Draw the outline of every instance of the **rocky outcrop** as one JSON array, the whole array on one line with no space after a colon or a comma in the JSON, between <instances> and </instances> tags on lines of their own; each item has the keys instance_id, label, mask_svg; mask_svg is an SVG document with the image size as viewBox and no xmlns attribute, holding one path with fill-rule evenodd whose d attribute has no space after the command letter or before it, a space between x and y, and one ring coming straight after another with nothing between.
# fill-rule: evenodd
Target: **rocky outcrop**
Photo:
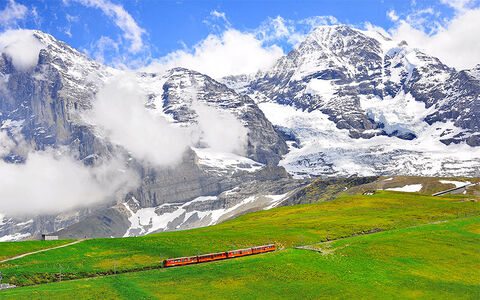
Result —
<instances>
[{"instance_id":1,"label":"rocky outcrop","mask_svg":"<svg viewBox=\"0 0 480 300\"><path fill-rule=\"evenodd\" d=\"M202 165L193 150L189 149L184 153L183 160L177 165L169 167L158 167L132 157L128 151L98 133L94 126L84 121L83 117L92 107L97 93L107 81L123 72L99 64L62 42L56 40L50 35L37 31L32 31L32 36L45 46L40 51L37 65L28 70L17 70L9 56L2 52L0 58L0 127L17 141L17 145L2 159L10 163L25 163L27 152L49 149L56 149L75 157L87 166L94 167L113 157L127 160L126 165L141 176L140 185L121 198L114 198L98 207L79 210L58 215L27 217L6 216L0 220L0 236L16 236L22 238L60 230L79 236L83 234L98 236L123 235L130 224L128 220L128 212L117 205L133 198L138 199L139 207L154 207L168 203L185 203L202 195L217 195L241 182L254 179L249 172L238 172L237 168L232 168L228 173L215 171L215 167ZM174 122L187 125L195 124L197 115L191 108L193 101L230 113L241 122L248 132L246 155L252 161L239 169L247 169L253 164L274 166L288 150L284 140L276 131L257 106L248 96L240 95L233 90L205 75L186 69L174 69L163 74L138 73L134 77L145 95L145 109L159 110L163 114L171 116ZM267 166L260 177L278 177L278 171ZM273 170L272 175L268 175L269 170ZM283 177L288 176L283 170Z\"/></svg>"}]
</instances>

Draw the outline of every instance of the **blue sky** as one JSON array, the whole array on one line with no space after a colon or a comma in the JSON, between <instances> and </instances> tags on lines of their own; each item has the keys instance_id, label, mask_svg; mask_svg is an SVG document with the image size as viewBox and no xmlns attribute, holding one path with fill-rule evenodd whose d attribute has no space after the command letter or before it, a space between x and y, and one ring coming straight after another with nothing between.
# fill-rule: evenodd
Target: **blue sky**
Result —
<instances>
[{"instance_id":1,"label":"blue sky","mask_svg":"<svg viewBox=\"0 0 480 300\"><path fill-rule=\"evenodd\" d=\"M274 46L287 53L299 42L304 35L320 24L333 24L340 23L362 28L368 23L378 26L391 33L403 25L408 24L409 28L403 31L402 36L416 36L420 43L422 39L421 33L431 37L443 28L447 28L451 22L467 11L478 10L479 0L376 1L372 0L300 1L234 1L219 1L121 0L0 0L0 26L2 31L17 28L38 29L48 33L104 63L121 67L136 68L151 64L159 59L177 57L180 51L194 55L197 49L210 34L217 37L220 44L224 42L224 33L231 31L253 35L268 52L278 56L278 49L268 48ZM408 30L415 30L413 35ZM285 33L278 32L287 29Z\"/></svg>"}]
</instances>

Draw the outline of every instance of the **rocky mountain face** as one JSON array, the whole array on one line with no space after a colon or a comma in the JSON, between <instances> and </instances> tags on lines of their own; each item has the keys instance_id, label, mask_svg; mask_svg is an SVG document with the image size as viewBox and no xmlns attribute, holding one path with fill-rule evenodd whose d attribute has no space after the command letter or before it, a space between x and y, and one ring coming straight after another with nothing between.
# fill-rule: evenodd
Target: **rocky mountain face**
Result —
<instances>
[{"instance_id":1,"label":"rocky mountain face","mask_svg":"<svg viewBox=\"0 0 480 300\"><path fill-rule=\"evenodd\" d=\"M226 77L222 81L241 93L251 96L277 128L283 132L290 145L290 151L280 163L292 174L298 177L311 176L332 176L356 174L368 175L381 174L398 174L447 176L460 174L474 176L480 175L478 118L479 106L478 69L458 71L445 65L438 59L409 46L403 41L396 41L377 32L362 31L342 25L321 27L312 32L298 47L280 59L271 69L253 76Z\"/></svg>"},{"instance_id":2,"label":"rocky mountain face","mask_svg":"<svg viewBox=\"0 0 480 300\"><path fill-rule=\"evenodd\" d=\"M171 123L184 127L198 122L198 115L192 107L199 104L219 112L229 112L247 131L246 150L243 154L215 152L201 142L185 152L180 163L170 166L159 167L133 157L128 150L99 134L95 127L81 117L91 110L98 92L107 81L123 72L99 64L65 44L44 33L33 31L32 36L43 44L36 66L29 70L17 70L9 56L3 52L0 63L0 73L2 77L2 91L0 95L1 127L17 144L4 157L4 162L22 164L28 161L28 151L41 151L47 149L54 149L73 155L87 167L94 167L113 157L126 157L126 166L138 173L141 179L139 185L120 198L113 197L93 207L47 216L25 217L1 216L0 229L0 239L18 239L60 230L64 236L122 236L142 232L128 229L133 225L144 226L134 214L146 208L155 208L157 212L145 226L170 210L161 205L177 207L203 197L214 197L196 208L203 218L208 216L210 221L197 222L181 220L176 216L171 219L164 217L165 225L155 227L155 231L178 229L183 222L188 226L214 223L225 215L219 210L214 219L209 212L215 209L227 210L230 217L254 208L260 209L279 200L278 193L284 194L307 183L294 180L280 167L275 166L288 149L285 142L255 103L247 96L241 95L205 75L186 69L174 69L164 74L137 73L133 77L145 96L145 106L147 110L167 116ZM234 188L246 198L270 194L277 196L265 201L248 201L248 206L240 205L244 197L216 197L222 193ZM246 191L239 188L244 183Z\"/></svg>"},{"instance_id":3,"label":"rocky mountain face","mask_svg":"<svg viewBox=\"0 0 480 300\"><path fill-rule=\"evenodd\" d=\"M367 33L341 25L322 27L313 32L299 46L277 62L274 67L251 82L247 94L251 94L260 101L274 101L281 104L291 105L306 111L318 110L327 115L339 129L348 129L352 138L369 138L376 135L391 135L406 139L415 139L415 133L407 130L389 131L382 120L373 118L362 105L362 98L376 98L381 99L394 98L401 93L410 94L415 100L425 103L425 108L435 107L432 113L426 116L425 120L430 123L441 121L453 120L456 126L466 129L470 133L477 132L470 110L478 107L474 100L478 100L478 91L472 71L457 71L445 65L437 59L410 47L404 42L395 42L378 34ZM469 145L478 146L473 139L464 139ZM450 109L455 102L455 109Z\"/></svg>"},{"instance_id":4,"label":"rocky mountain face","mask_svg":"<svg viewBox=\"0 0 480 300\"><path fill-rule=\"evenodd\" d=\"M480 170L480 95L480 65L471 70L456 70L401 41L394 41L380 33L357 30L346 26L323 26L311 33L300 45L283 57L269 70L253 75L230 76L218 81L192 70L177 68L162 73L128 72L104 66L45 33L32 31L31 36L42 45L36 65L28 69L18 68L8 51L2 50L0 58L0 128L14 142L6 151L0 150L4 163L20 165L28 164L28 154L37 151L49 151L72 156L86 168L97 168L112 159L121 160L122 167L138 175L140 182L127 190L113 194L98 204L65 212L30 216L5 216L0 210L0 241L22 239L53 231L62 237L106 237L131 236L212 225L247 212L296 203L304 188L315 176L330 177L362 175L480 176ZM134 82L146 111L179 129L198 128L189 133L195 137L177 164L160 166L136 156L135 152L107 135L85 117L90 114L102 89L118 75ZM239 133L239 148L220 139L216 148L202 126L211 121L225 132ZM344 189L342 181L333 180L339 192Z\"/></svg>"},{"instance_id":5,"label":"rocky mountain face","mask_svg":"<svg viewBox=\"0 0 480 300\"><path fill-rule=\"evenodd\" d=\"M380 83L382 68L381 45L375 40L367 37L346 26L340 27L327 27L321 28L312 33L299 46L277 62L273 68L251 83L250 91L262 101L274 101L280 104L292 105L303 110L311 111L320 110L326 114L337 124L338 128L350 130L351 135L360 137L364 131L379 128L362 110L360 104L359 94L366 93L378 94L379 92L376 88Z\"/></svg>"}]
</instances>

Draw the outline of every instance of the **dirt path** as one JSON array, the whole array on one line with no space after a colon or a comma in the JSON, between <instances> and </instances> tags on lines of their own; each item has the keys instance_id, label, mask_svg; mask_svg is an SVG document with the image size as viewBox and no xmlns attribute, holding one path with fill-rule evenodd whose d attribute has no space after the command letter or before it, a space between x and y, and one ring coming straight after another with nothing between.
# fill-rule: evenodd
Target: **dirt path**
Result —
<instances>
[{"instance_id":1,"label":"dirt path","mask_svg":"<svg viewBox=\"0 0 480 300\"><path fill-rule=\"evenodd\" d=\"M2 263L13 260L17 259L30 255L34 254L51 250L69 246L85 241L83 240L77 240L77 241L59 246L54 247L40 250L32 252L25 253L17 256L12 257L2 260L0 260L0 263Z\"/></svg>"}]
</instances>

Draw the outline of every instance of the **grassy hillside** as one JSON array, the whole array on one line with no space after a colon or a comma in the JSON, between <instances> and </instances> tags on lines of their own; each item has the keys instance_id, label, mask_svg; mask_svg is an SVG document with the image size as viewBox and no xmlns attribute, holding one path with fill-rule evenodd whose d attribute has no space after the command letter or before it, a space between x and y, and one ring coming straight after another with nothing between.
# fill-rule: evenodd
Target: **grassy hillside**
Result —
<instances>
[{"instance_id":1,"label":"grassy hillside","mask_svg":"<svg viewBox=\"0 0 480 300\"><path fill-rule=\"evenodd\" d=\"M279 248L308 244L375 231L387 230L460 217L480 214L480 208L477 200L467 195L452 195L441 197L433 197L420 194L381 191L372 196L358 195L343 196L336 200L322 203L284 207L254 213L214 226L185 231L169 232L141 237L132 238L88 240L75 245L33 255L6 263L0 264L0 268L7 282L18 285L24 285L58 280L59 263L65 278L78 278L94 276L98 273L112 272L114 261L118 271L124 271L159 266L162 259L169 257L189 256L198 253L205 253L223 251L233 248L241 248L275 242Z\"/></svg>"},{"instance_id":2,"label":"grassy hillside","mask_svg":"<svg viewBox=\"0 0 480 300\"><path fill-rule=\"evenodd\" d=\"M476 183L480 182L480 178L475 178L453 177L449 178L429 177L403 176L397 176L395 177L383 177L373 182L358 186L353 186L346 192L349 194L361 194L365 191L370 190L385 189L415 184L421 184L422 186L420 193L432 195L437 192L453 188L455 187L455 185L447 182L452 181ZM469 188L466 194L472 196L480 196L480 184Z\"/></svg>"},{"instance_id":3,"label":"grassy hillside","mask_svg":"<svg viewBox=\"0 0 480 300\"><path fill-rule=\"evenodd\" d=\"M0 261L5 259L11 257L19 255L26 253L54 247L73 242L73 240L58 240L54 241L35 241L13 242L0 242Z\"/></svg>"},{"instance_id":4,"label":"grassy hillside","mask_svg":"<svg viewBox=\"0 0 480 300\"><path fill-rule=\"evenodd\" d=\"M332 200L345 195L360 195L367 191L376 190L382 190L392 188L403 187L407 185L418 184L422 184L419 193L430 195L445 190L456 187L451 181L476 183L480 182L480 178L465 178L461 177L455 178L451 177L449 178L429 177L407 176L383 177L373 176L375 177L360 177L340 178L324 179L320 178L316 179L310 184L301 189L290 197L286 201L282 202L282 206L287 205L315 203ZM472 196L480 197L480 184L469 188L466 194Z\"/></svg>"},{"instance_id":5,"label":"grassy hillside","mask_svg":"<svg viewBox=\"0 0 480 300\"><path fill-rule=\"evenodd\" d=\"M466 219L458 219L435 224L395 230L360 236L314 245L324 253L306 250L292 249L249 257L184 267L148 271L20 288L0 292L0 299L13 299L47 298L52 299L94 299L99 297L107 299L127 299L176 298L237 298L320 298L324 299L351 298L371 298L472 299L477 299L480 294L480 284L478 280L480 264L480 216Z\"/></svg>"}]
</instances>

